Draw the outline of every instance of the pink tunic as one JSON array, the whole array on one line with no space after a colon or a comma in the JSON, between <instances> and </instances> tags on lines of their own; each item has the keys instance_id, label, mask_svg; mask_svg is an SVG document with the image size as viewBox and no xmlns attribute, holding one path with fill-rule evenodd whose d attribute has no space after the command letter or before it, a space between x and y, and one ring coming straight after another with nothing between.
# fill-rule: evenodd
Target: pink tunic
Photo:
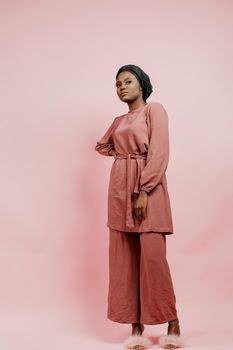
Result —
<instances>
[{"instance_id":1,"label":"pink tunic","mask_svg":"<svg viewBox=\"0 0 233 350\"><path fill-rule=\"evenodd\" d=\"M107 226L116 230L127 232L162 232L166 234L173 234L173 226L169 195L167 188L166 170L168 165L169 153L169 142L168 115L162 104L157 102L151 102L146 105L134 111L115 117L112 123L104 135L97 143L94 149L102 155L110 156L109 151L113 148L116 152L116 156L111 169L108 191L108 217ZM147 191L148 197L146 212L146 218L140 223L134 213L134 202L141 190Z\"/></svg>"}]
</instances>

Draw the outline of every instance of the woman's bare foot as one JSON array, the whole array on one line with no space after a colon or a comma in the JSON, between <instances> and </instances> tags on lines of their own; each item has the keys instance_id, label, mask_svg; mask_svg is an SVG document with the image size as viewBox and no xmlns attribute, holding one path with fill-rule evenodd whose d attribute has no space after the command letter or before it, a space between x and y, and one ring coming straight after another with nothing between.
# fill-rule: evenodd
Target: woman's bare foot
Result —
<instances>
[{"instance_id":1,"label":"woman's bare foot","mask_svg":"<svg viewBox=\"0 0 233 350\"><path fill-rule=\"evenodd\" d=\"M124 347L134 350L145 350L154 344L153 343L149 338L148 338L142 335L142 334L144 330L144 325L140 323L132 323L132 333L124 342Z\"/></svg>"},{"instance_id":2,"label":"woman's bare foot","mask_svg":"<svg viewBox=\"0 0 233 350\"><path fill-rule=\"evenodd\" d=\"M132 335L139 335L141 336L144 330L144 325L139 323L133 323L132 326ZM140 344L135 344L137 345L133 345L129 347L130 349L137 350L145 350L145 347L144 346Z\"/></svg>"},{"instance_id":3,"label":"woman's bare foot","mask_svg":"<svg viewBox=\"0 0 233 350\"><path fill-rule=\"evenodd\" d=\"M179 320L177 319L173 320L168 322L168 326L167 335L171 335L180 336L180 333ZM177 346L171 343L170 345L168 341L168 343L164 345L164 349L176 349L177 347Z\"/></svg>"}]
</instances>

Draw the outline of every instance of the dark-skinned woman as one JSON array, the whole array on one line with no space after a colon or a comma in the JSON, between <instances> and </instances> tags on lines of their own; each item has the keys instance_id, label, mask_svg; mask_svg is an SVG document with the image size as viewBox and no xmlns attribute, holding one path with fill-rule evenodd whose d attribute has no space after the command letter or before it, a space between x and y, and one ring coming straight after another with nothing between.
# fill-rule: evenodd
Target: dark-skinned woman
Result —
<instances>
[{"instance_id":1,"label":"dark-skinned woman","mask_svg":"<svg viewBox=\"0 0 233 350\"><path fill-rule=\"evenodd\" d=\"M131 335L125 340L124 345L130 349L143 350L153 344L150 339L143 336L144 324L151 325L168 323L167 335L159 336L159 345L165 349L173 349L182 345L179 323L176 307L176 300L170 271L166 256L166 236L174 233L170 203L167 185L166 172L169 156L168 114L161 103L154 101L147 103L146 101L152 92L152 87L149 76L138 66L130 64L121 67L117 72L115 85L117 94L120 100L128 105L127 113L115 117L112 123L101 139L97 143L94 149L102 155L115 157L112 165L108 190L108 218L107 225L109 229L109 264L108 319L121 323L131 323L132 327Z\"/></svg>"}]
</instances>

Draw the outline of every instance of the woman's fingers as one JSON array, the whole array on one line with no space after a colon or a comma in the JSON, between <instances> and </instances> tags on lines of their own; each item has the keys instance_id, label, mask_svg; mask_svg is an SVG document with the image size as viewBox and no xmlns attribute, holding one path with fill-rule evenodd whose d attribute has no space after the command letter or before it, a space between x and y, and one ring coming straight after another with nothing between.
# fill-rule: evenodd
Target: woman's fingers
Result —
<instances>
[{"instance_id":1,"label":"woman's fingers","mask_svg":"<svg viewBox=\"0 0 233 350\"><path fill-rule=\"evenodd\" d=\"M139 213L139 208L135 208L135 215L138 219L139 217L140 214Z\"/></svg>"},{"instance_id":2,"label":"woman's fingers","mask_svg":"<svg viewBox=\"0 0 233 350\"><path fill-rule=\"evenodd\" d=\"M144 219L145 219L146 215L147 200L146 200L147 198L143 196L144 197L140 196L136 198L134 196L134 213L136 217L140 222Z\"/></svg>"},{"instance_id":3,"label":"woman's fingers","mask_svg":"<svg viewBox=\"0 0 233 350\"><path fill-rule=\"evenodd\" d=\"M146 217L146 207L142 208L142 218L145 219Z\"/></svg>"},{"instance_id":4,"label":"woman's fingers","mask_svg":"<svg viewBox=\"0 0 233 350\"><path fill-rule=\"evenodd\" d=\"M136 208L134 209L135 215L139 221L141 221L146 218L146 208Z\"/></svg>"},{"instance_id":5,"label":"woman's fingers","mask_svg":"<svg viewBox=\"0 0 233 350\"><path fill-rule=\"evenodd\" d=\"M135 214L138 220L141 221L143 216L142 213L142 208L135 208Z\"/></svg>"},{"instance_id":6,"label":"woman's fingers","mask_svg":"<svg viewBox=\"0 0 233 350\"><path fill-rule=\"evenodd\" d=\"M138 217L138 208L136 207L134 207L134 213L136 217L137 219Z\"/></svg>"},{"instance_id":7,"label":"woman's fingers","mask_svg":"<svg viewBox=\"0 0 233 350\"><path fill-rule=\"evenodd\" d=\"M138 216L139 221L141 221L142 217L141 207L140 209L139 207Z\"/></svg>"}]
</instances>

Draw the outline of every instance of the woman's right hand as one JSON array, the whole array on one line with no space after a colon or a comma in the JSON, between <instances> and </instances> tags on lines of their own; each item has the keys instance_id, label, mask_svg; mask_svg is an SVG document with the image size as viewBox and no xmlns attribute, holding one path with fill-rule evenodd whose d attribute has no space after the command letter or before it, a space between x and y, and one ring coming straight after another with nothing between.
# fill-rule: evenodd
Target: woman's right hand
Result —
<instances>
[{"instance_id":1,"label":"woman's right hand","mask_svg":"<svg viewBox=\"0 0 233 350\"><path fill-rule=\"evenodd\" d=\"M146 211L148 200L148 194L144 191L140 191L140 192L137 198L135 193L134 196L134 214L141 224L142 220L146 218Z\"/></svg>"}]
</instances>

